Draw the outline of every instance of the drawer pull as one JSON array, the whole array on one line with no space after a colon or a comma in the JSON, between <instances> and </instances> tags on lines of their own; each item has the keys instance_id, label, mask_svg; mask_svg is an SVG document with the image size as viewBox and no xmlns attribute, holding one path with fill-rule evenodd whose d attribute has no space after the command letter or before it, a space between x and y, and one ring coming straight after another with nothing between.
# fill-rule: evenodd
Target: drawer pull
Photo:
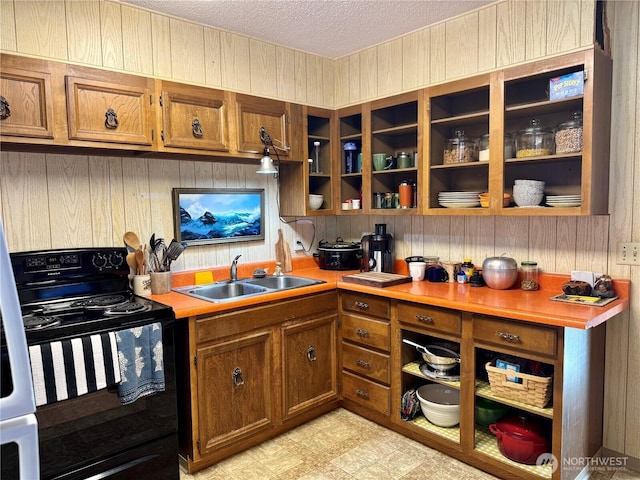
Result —
<instances>
[{"instance_id":1,"label":"drawer pull","mask_svg":"<svg viewBox=\"0 0 640 480\"><path fill-rule=\"evenodd\" d=\"M11 114L9 106L10 106L8 102L4 96L0 96L0 120L3 120L11 116Z\"/></svg>"},{"instance_id":2,"label":"drawer pull","mask_svg":"<svg viewBox=\"0 0 640 480\"><path fill-rule=\"evenodd\" d=\"M237 387L244 385L244 380L243 378L241 369L238 367L236 367L233 372L232 375L234 386Z\"/></svg>"},{"instance_id":3,"label":"drawer pull","mask_svg":"<svg viewBox=\"0 0 640 480\"><path fill-rule=\"evenodd\" d=\"M358 359L357 361L356 359L356 364L360 367L367 369L370 369L370 363L364 360Z\"/></svg>"},{"instance_id":4,"label":"drawer pull","mask_svg":"<svg viewBox=\"0 0 640 480\"><path fill-rule=\"evenodd\" d=\"M105 127L108 129L117 129L119 125L119 122L117 117L117 113L111 108L109 108L105 113Z\"/></svg>"},{"instance_id":5,"label":"drawer pull","mask_svg":"<svg viewBox=\"0 0 640 480\"><path fill-rule=\"evenodd\" d=\"M314 360L315 362L317 358L316 354L315 349L312 345L308 347L307 354L308 361L313 362Z\"/></svg>"},{"instance_id":6,"label":"drawer pull","mask_svg":"<svg viewBox=\"0 0 640 480\"><path fill-rule=\"evenodd\" d=\"M356 307L362 310L367 310L369 309L369 305L367 303L359 301L357 301L354 303L355 307Z\"/></svg>"},{"instance_id":7,"label":"drawer pull","mask_svg":"<svg viewBox=\"0 0 640 480\"><path fill-rule=\"evenodd\" d=\"M369 393L365 391L358 389L356 389L356 392L355 392L357 396L362 398L365 399L369 399Z\"/></svg>"},{"instance_id":8,"label":"drawer pull","mask_svg":"<svg viewBox=\"0 0 640 480\"><path fill-rule=\"evenodd\" d=\"M416 315L416 318L419 322L431 324L433 323L433 317L431 317L428 315Z\"/></svg>"},{"instance_id":9,"label":"drawer pull","mask_svg":"<svg viewBox=\"0 0 640 480\"><path fill-rule=\"evenodd\" d=\"M359 337L368 338L370 335L368 331L360 329L356 329L356 333Z\"/></svg>"},{"instance_id":10,"label":"drawer pull","mask_svg":"<svg viewBox=\"0 0 640 480\"><path fill-rule=\"evenodd\" d=\"M509 342L515 343L519 343L520 339L519 335L503 332L497 332L497 336L500 338Z\"/></svg>"},{"instance_id":11,"label":"drawer pull","mask_svg":"<svg viewBox=\"0 0 640 480\"><path fill-rule=\"evenodd\" d=\"M203 130L201 124L197 118L193 120L192 125L192 132L193 136L197 138L201 138L203 135Z\"/></svg>"}]
</instances>

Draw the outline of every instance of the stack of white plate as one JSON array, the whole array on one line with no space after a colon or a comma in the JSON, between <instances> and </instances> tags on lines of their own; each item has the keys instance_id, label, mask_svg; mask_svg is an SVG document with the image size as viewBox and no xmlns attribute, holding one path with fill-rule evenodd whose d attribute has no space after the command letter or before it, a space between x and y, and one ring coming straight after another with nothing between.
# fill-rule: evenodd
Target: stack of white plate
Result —
<instances>
[{"instance_id":1,"label":"stack of white plate","mask_svg":"<svg viewBox=\"0 0 640 480\"><path fill-rule=\"evenodd\" d=\"M581 195L547 195L546 200L547 205L554 207L576 207L581 205Z\"/></svg>"},{"instance_id":2,"label":"stack of white plate","mask_svg":"<svg viewBox=\"0 0 640 480\"><path fill-rule=\"evenodd\" d=\"M451 208L470 208L480 206L479 194L480 192L456 191L444 191L439 193L438 198L438 202L442 207Z\"/></svg>"}]
</instances>

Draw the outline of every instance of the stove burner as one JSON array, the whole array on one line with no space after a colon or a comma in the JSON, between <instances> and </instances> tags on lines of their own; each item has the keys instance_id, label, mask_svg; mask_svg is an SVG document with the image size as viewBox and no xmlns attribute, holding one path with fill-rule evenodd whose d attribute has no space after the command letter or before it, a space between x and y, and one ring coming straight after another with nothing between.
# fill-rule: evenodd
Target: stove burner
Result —
<instances>
[{"instance_id":1,"label":"stove burner","mask_svg":"<svg viewBox=\"0 0 640 480\"><path fill-rule=\"evenodd\" d=\"M23 317L23 322L25 330L35 330L58 325L60 322L60 318L53 316L42 316L30 314Z\"/></svg>"},{"instance_id":2,"label":"stove burner","mask_svg":"<svg viewBox=\"0 0 640 480\"><path fill-rule=\"evenodd\" d=\"M129 314L145 312L151 309L151 306L133 302L125 302L112 308L107 309L103 314L112 316L119 315L125 315Z\"/></svg>"},{"instance_id":3,"label":"stove burner","mask_svg":"<svg viewBox=\"0 0 640 480\"><path fill-rule=\"evenodd\" d=\"M102 309L128 303L124 296L120 295L111 295L100 297L90 298L76 301L71 304L71 307L82 307L88 309Z\"/></svg>"}]
</instances>

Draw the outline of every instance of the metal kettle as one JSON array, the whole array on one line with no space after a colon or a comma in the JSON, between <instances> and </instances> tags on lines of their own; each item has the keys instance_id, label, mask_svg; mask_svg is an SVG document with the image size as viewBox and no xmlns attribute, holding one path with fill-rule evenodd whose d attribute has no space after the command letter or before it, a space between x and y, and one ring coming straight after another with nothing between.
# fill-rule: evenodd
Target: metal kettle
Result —
<instances>
[{"instance_id":1,"label":"metal kettle","mask_svg":"<svg viewBox=\"0 0 640 480\"><path fill-rule=\"evenodd\" d=\"M361 240L361 246L363 251L363 255L361 267L361 271L370 271L392 273L394 269L393 248L393 238L391 234L386 233L386 224L375 224L375 234L364 235Z\"/></svg>"}]
</instances>

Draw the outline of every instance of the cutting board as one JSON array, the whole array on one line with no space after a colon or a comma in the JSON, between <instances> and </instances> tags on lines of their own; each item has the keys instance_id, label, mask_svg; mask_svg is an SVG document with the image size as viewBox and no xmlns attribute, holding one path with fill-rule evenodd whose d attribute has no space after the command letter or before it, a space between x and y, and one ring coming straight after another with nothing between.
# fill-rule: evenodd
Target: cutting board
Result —
<instances>
[{"instance_id":1,"label":"cutting board","mask_svg":"<svg viewBox=\"0 0 640 480\"><path fill-rule=\"evenodd\" d=\"M285 272L291 272L292 270L291 251L288 243L283 237L282 230L278 228L278 239L275 245L275 250L276 262L280 263L282 271Z\"/></svg>"},{"instance_id":2,"label":"cutting board","mask_svg":"<svg viewBox=\"0 0 640 480\"><path fill-rule=\"evenodd\" d=\"M362 273L345 275L342 277L343 281L367 286L382 287L386 287L410 282L413 280L410 276L381 272L364 272Z\"/></svg>"}]
</instances>

